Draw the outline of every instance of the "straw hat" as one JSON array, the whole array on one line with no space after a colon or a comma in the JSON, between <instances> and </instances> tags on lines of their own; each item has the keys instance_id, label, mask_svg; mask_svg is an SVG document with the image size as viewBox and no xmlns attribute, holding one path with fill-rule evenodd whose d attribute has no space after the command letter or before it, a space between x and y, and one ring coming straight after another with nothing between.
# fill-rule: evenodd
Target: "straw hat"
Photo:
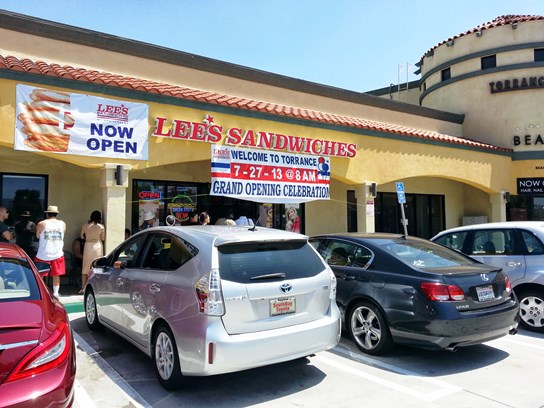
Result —
<instances>
[{"instance_id":1,"label":"straw hat","mask_svg":"<svg viewBox=\"0 0 544 408\"><path fill-rule=\"evenodd\" d=\"M48 206L47 210L43 211L46 213L57 213L58 215L59 211L57 206L53 206L51 205L49 206Z\"/></svg>"},{"instance_id":2,"label":"straw hat","mask_svg":"<svg viewBox=\"0 0 544 408\"><path fill-rule=\"evenodd\" d=\"M151 220L155 218L155 213L151 211L145 211L143 215L143 221L146 221Z\"/></svg>"}]
</instances>

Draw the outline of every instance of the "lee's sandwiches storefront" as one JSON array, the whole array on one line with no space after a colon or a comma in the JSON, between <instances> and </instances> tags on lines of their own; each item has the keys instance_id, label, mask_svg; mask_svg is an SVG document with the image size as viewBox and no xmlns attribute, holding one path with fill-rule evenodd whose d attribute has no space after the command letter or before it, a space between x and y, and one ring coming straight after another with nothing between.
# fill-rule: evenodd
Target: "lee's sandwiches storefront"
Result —
<instances>
[{"instance_id":1,"label":"lee's sandwiches storefront","mask_svg":"<svg viewBox=\"0 0 544 408\"><path fill-rule=\"evenodd\" d=\"M93 210L102 210L107 231L106 250L110 250L123 239L125 227L135 232L144 221L144 213L156 214L155 224L164 225L169 214L181 223L193 210L209 212L212 223L228 214L249 216L259 225L303 232L309 235L339 231L370 231L403 232L396 183L403 183L408 234L429 238L439 230L460 224L464 217L486 217L489 221L505 219L504 191L510 189L512 151L453 135L462 135L462 116L446 114L292 79L164 49L115 37L19 16L0 15L0 32L6 40L0 50L0 202L10 210L9 226L26 209L38 220L48 205L57 205L67 226L67 249Z\"/></svg>"}]
</instances>

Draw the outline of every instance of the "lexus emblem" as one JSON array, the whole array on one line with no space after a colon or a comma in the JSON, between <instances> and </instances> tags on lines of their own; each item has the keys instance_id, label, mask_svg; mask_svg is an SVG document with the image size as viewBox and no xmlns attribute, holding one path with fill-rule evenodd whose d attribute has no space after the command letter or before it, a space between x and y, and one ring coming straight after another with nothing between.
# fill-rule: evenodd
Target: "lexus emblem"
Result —
<instances>
[{"instance_id":1,"label":"lexus emblem","mask_svg":"<svg viewBox=\"0 0 544 408\"><path fill-rule=\"evenodd\" d=\"M489 277L488 274L487 274L483 273L485 274L480 274L481 279L484 281L489 281Z\"/></svg>"},{"instance_id":2,"label":"lexus emblem","mask_svg":"<svg viewBox=\"0 0 544 408\"><path fill-rule=\"evenodd\" d=\"M291 284L285 283L280 286L280 290L281 292L286 294L290 292L292 289L292 288Z\"/></svg>"}]
</instances>

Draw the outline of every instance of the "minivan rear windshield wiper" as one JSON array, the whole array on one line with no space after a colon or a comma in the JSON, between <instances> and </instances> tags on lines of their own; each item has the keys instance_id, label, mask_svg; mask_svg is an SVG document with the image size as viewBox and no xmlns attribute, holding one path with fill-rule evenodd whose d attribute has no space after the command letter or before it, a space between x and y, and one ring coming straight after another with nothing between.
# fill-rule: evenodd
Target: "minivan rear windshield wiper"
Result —
<instances>
[{"instance_id":1,"label":"minivan rear windshield wiper","mask_svg":"<svg viewBox=\"0 0 544 408\"><path fill-rule=\"evenodd\" d=\"M286 278L285 277L285 273L273 273L271 274L267 274L255 276L250 278L250 280L270 279Z\"/></svg>"}]
</instances>

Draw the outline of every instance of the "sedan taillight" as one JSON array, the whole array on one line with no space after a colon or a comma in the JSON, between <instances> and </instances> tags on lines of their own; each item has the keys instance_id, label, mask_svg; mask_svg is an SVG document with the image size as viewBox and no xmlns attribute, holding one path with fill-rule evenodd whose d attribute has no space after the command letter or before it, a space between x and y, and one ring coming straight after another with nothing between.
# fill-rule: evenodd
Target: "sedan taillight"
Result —
<instances>
[{"instance_id":1,"label":"sedan taillight","mask_svg":"<svg viewBox=\"0 0 544 408\"><path fill-rule=\"evenodd\" d=\"M511 293L512 291L512 285L510 279L509 280L508 276L505 276L505 288L508 293Z\"/></svg>"},{"instance_id":2,"label":"sedan taillight","mask_svg":"<svg viewBox=\"0 0 544 408\"><path fill-rule=\"evenodd\" d=\"M223 316L225 312L220 279L219 272L217 269L213 269L197 281L194 286L198 302L199 310L202 313L212 316Z\"/></svg>"},{"instance_id":3,"label":"sedan taillight","mask_svg":"<svg viewBox=\"0 0 544 408\"><path fill-rule=\"evenodd\" d=\"M69 357L71 343L70 328L66 322L62 322L55 330L50 337L40 344L26 355L15 368L6 380L6 382L14 381L30 377L35 375L57 367L65 361Z\"/></svg>"},{"instance_id":4,"label":"sedan taillight","mask_svg":"<svg viewBox=\"0 0 544 408\"><path fill-rule=\"evenodd\" d=\"M439 283L431 282L425 282L421 284L421 288L427 298L432 301L462 301L466 299L465 294L459 286L453 285L448 285Z\"/></svg>"}]
</instances>

